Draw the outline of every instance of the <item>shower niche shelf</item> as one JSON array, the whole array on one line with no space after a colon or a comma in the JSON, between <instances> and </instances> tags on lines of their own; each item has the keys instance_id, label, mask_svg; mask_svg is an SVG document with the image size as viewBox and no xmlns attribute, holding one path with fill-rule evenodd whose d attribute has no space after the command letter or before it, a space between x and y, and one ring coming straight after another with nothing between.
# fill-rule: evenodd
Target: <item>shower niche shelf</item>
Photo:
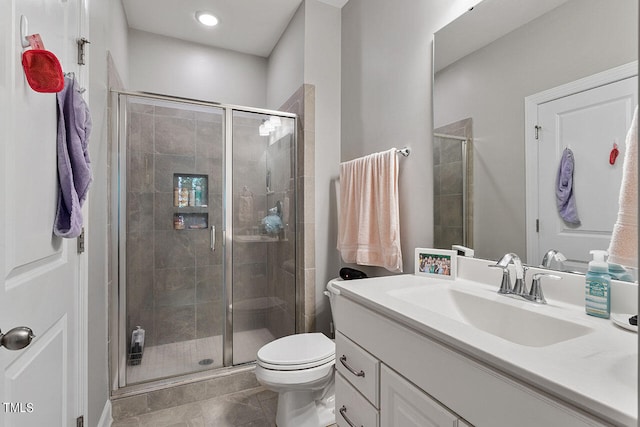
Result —
<instances>
[{"instance_id":1,"label":"shower niche shelf","mask_svg":"<svg viewBox=\"0 0 640 427\"><path fill-rule=\"evenodd\" d=\"M208 213L204 212L178 212L173 214L173 222L175 230L200 230L208 228Z\"/></svg>"},{"instance_id":2,"label":"shower niche shelf","mask_svg":"<svg viewBox=\"0 0 640 427\"><path fill-rule=\"evenodd\" d=\"M179 173L175 173L173 176L174 200L174 207L179 208L208 208L208 175Z\"/></svg>"},{"instance_id":3,"label":"shower niche shelf","mask_svg":"<svg viewBox=\"0 0 640 427\"><path fill-rule=\"evenodd\" d=\"M180 173L173 174L174 199L173 228L176 230L199 230L208 228L208 175Z\"/></svg>"}]
</instances>

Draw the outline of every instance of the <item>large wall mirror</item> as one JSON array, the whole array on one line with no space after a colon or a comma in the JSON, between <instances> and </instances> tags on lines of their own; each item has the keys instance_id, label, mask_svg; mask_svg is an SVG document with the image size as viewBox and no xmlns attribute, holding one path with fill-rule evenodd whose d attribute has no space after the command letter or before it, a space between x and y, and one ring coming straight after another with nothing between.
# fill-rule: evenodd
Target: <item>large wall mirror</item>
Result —
<instances>
[{"instance_id":1,"label":"large wall mirror","mask_svg":"<svg viewBox=\"0 0 640 427\"><path fill-rule=\"evenodd\" d=\"M531 265L541 265L541 256L552 246L532 254L527 227L531 227L531 205L527 177L534 166L526 150L534 131L525 121L525 99L596 76L621 68L634 83L635 93L626 97L615 124L617 134L600 137L603 153L593 149L575 148L575 181L591 167L583 153L589 152L606 163L613 144L618 143L624 156L624 140L637 103L638 2L633 0L484 0L463 15L436 33L434 39L434 158L436 211L436 247L450 247L451 239L473 246L478 257L496 260L509 251L517 253ZM622 161L614 166L590 173L590 179L597 179L602 188L597 188L585 178L577 191L584 226L598 219L600 243L595 248L586 243L579 247L579 254L568 257L577 264L588 261L590 249L606 249L616 217ZM588 136L595 138L601 126L593 126L593 119L574 122L576 129L588 130ZM465 162L457 173L443 163L451 153ZM453 230L454 224L442 224L438 219L460 218L463 231ZM460 181L456 187L463 196L455 199L443 191ZM555 181L550 178L542 186L553 198ZM554 159L548 166L548 176L556 176L559 166ZM579 230L579 226L567 226L568 235ZM442 231L450 225L452 238ZM604 215L605 206L613 213ZM460 141L465 141L464 147L458 148ZM545 163L541 156L536 162Z\"/></svg>"}]
</instances>

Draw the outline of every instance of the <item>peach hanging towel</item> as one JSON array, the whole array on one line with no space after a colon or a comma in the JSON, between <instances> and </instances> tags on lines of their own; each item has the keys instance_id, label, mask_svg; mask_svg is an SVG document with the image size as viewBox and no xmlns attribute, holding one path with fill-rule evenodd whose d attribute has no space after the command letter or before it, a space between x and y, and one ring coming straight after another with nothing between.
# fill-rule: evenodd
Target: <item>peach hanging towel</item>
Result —
<instances>
[{"instance_id":1,"label":"peach hanging towel","mask_svg":"<svg viewBox=\"0 0 640 427\"><path fill-rule=\"evenodd\" d=\"M337 248L346 263L383 267L392 272L403 272L403 267L400 240L398 184L398 168L397 149L393 149L341 163L340 168L340 195L338 237Z\"/></svg>"},{"instance_id":2,"label":"peach hanging towel","mask_svg":"<svg viewBox=\"0 0 640 427\"><path fill-rule=\"evenodd\" d=\"M608 250L610 262L616 263L635 268L638 268L638 226L637 222L638 210L638 106L636 106L630 127L626 137L626 146L619 197L619 209L616 222L613 229L612 237Z\"/></svg>"}]
</instances>

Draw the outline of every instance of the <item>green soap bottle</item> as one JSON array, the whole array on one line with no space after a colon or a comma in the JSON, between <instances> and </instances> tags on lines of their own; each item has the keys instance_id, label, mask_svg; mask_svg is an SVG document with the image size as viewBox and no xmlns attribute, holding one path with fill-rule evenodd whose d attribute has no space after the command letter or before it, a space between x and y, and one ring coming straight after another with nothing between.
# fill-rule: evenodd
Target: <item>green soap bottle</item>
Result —
<instances>
[{"instance_id":1,"label":"green soap bottle","mask_svg":"<svg viewBox=\"0 0 640 427\"><path fill-rule=\"evenodd\" d=\"M601 250L593 250L589 253L593 255L593 260L589 263L589 267L585 277L586 286L585 289L585 309L587 314L598 317L605 318L610 318L610 283L611 277L609 274L608 263L604 260L608 252Z\"/></svg>"}]
</instances>

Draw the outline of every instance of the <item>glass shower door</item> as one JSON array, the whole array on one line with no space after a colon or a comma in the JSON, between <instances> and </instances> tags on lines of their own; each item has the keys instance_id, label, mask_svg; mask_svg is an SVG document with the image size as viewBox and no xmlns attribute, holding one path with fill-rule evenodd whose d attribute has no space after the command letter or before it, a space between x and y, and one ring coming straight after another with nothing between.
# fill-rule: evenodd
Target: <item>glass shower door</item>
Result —
<instances>
[{"instance_id":1,"label":"glass shower door","mask_svg":"<svg viewBox=\"0 0 640 427\"><path fill-rule=\"evenodd\" d=\"M170 378L207 370L253 362L261 346L277 338L295 333L296 315L296 255L296 115L262 110L242 111L234 107L151 94L115 92L118 144L114 165L117 175L113 183L117 216L112 219L118 230L118 383L120 387Z\"/></svg>"},{"instance_id":2,"label":"glass shower door","mask_svg":"<svg viewBox=\"0 0 640 427\"><path fill-rule=\"evenodd\" d=\"M121 175L121 215L126 225L124 270L121 275L126 278L124 299L119 306L127 308L120 344L126 359L119 372L126 372L125 383L129 385L223 366L224 296L224 253L218 231L223 229L224 137L224 109L216 107L120 94L120 121L126 124L120 145L120 159L126 159L126 174ZM140 337L139 328L144 331L144 341Z\"/></svg>"},{"instance_id":3,"label":"glass shower door","mask_svg":"<svg viewBox=\"0 0 640 427\"><path fill-rule=\"evenodd\" d=\"M434 168L434 244L435 248L451 249L452 245L462 245L472 248L472 226L473 222L471 189L472 179L471 143L469 139L463 137L436 133L434 137Z\"/></svg>"},{"instance_id":4,"label":"glass shower door","mask_svg":"<svg viewBox=\"0 0 640 427\"><path fill-rule=\"evenodd\" d=\"M258 350L265 344L277 338L295 333L295 279L296 275L295 220L295 119L252 112L234 111L232 117L232 179L227 188L232 193L232 211L227 212L233 232L231 269L233 278L232 293L232 344L234 365L254 361Z\"/></svg>"}]
</instances>

